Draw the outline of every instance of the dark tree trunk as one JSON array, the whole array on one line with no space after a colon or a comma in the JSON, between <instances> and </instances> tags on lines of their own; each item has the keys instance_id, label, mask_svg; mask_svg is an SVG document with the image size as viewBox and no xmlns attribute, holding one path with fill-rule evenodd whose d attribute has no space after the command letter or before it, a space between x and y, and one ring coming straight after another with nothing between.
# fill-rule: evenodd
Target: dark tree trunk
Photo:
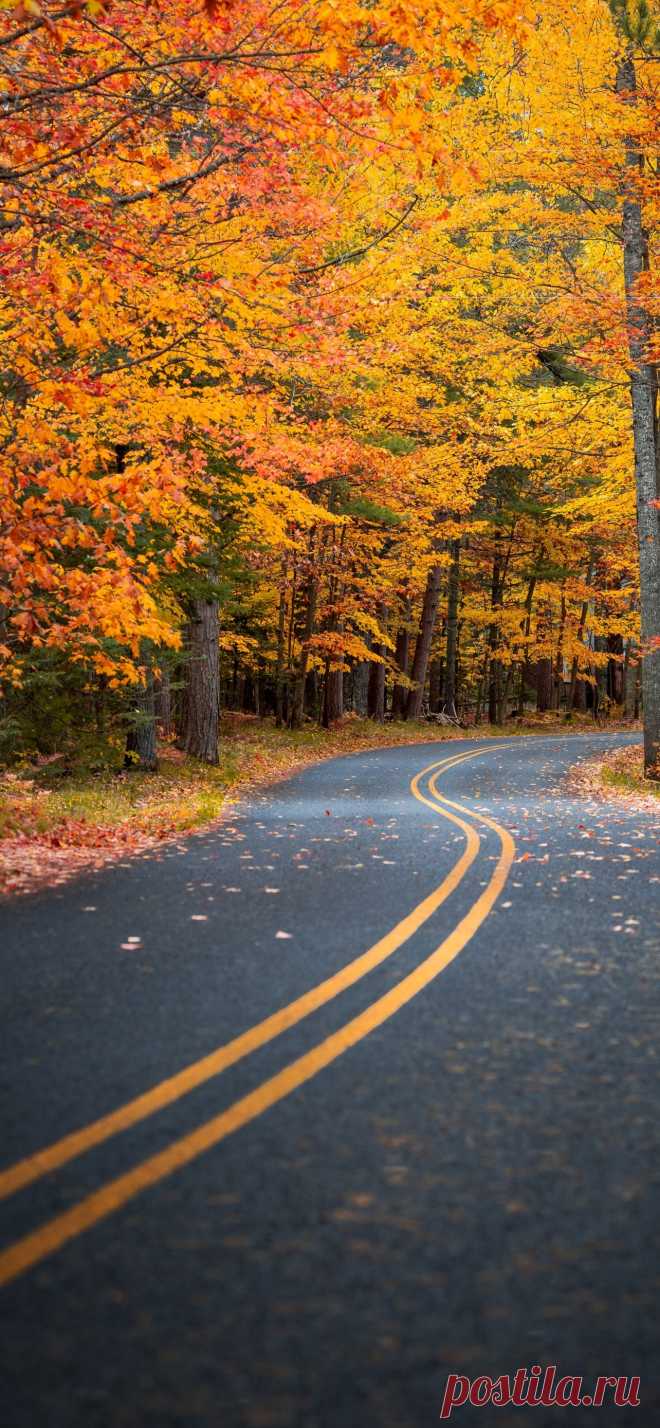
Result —
<instances>
[{"instance_id":1,"label":"dark tree trunk","mask_svg":"<svg viewBox=\"0 0 660 1428\"><path fill-rule=\"evenodd\" d=\"M368 697L370 662L365 660L355 665L352 672L351 688L352 708L359 717L368 717Z\"/></svg>"},{"instance_id":2,"label":"dark tree trunk","mask_svg":"<svg viewBox=\"0 0 660 1428\"><path fill-rule=\"evenodd\" d=\"M574 707L583 711L586 707L586 688L583 679L577 684L578 666L578 659L577 655L573 657L571 670L570 683L567 698L567 715L570 716ZM588 611L589 600L585 599L582 604L577 635L577 641L582 643ZM594 562L592 559L587 572L586 585L591 586L594 570ZM578 689L580 693L581 703L578 698Z\"/></svg>"},{"instance_id":3,"label":"dark tree trunk","mask_svg":"<svg viewBox=\"0 0 660 1428\"><path fill-rule=\"evenodd\" d=\"M370 661L367 697L367 708L368 716L379 722L383 722L385 710L385 689L386 673L385 664L380 661ZM380 627L385 631L388 617L388 607L382 602L377 610L377 616ZM382 657L385 655L385 646L374 640L372 644L373 653Z\"/></svg>"},{"instance_id":4,"label":"dark tree trunk","mask_svg":"<svg viewBox=\"0 0 660 1428\"><path fill-rule=\"evenodd\" d=\"M563 652L564 636L566 620L566 603L565 596L562 590L561 601L561 612L554 668L552 703L552 709L560 709L563 682L564 661Z\"/></svg>"},{"instance_id":5,"label":"dark tree trunk","mask_svg":"<svg viewBox=\"0 0 660 1428\"><path fill-rule=\"evenodd\" d=\"M456 718L458 637L458 618L460 587L460 540L451 541L450 551L452 559L449 572L446 636L446 666L444 696L444 708L448 715Z\"/></svg>"},{"instance_id":6,"label":"dark tree trunk","mask_svg":"<svg viewBox=\"0 0 660 1428\"><path fill-rule=\"evenodd\" d=\"M219 614L217 601L201 599L193 602L187 641L189 658L186 669L186 692L184 710L183 747L187 753L211 765L217 764L219 760Z\"/></svg>"},{"instance_id":7,"label":"dark tree trunk","mask_svg":"<svg viewBox=\"0 0 660 1428\"><path fill-rule=\"evenodd\" d=\"M305 683L305 692L303 706L303 712L316 721L320 723L321 715L320 682L318 672L315 668L307 671Z\"/></svg>"},{"instance_id":8,"label":"dark tree trunk","mask_svg":"<svg viewBox=\"0 0 660 1428\"><path fill-rule=\"evenodd\" d=\"M488 694L488 722L496 726L499 722L499 713L502 695L502 665L500 660L491 653L489 665ZM489 635L489 647L491 651L496 648L497 626L491 624Z\"/></svg>"},{"instance_id":9,"label":"dark tree trunk","mask_svg":"<svg viewBox=\"0 0 660 1428\"><path fill-rule=\"evenodd\" d=\"M642 690L641 689L641 668L638 661L635 672L635 683L634 716L635 721L640 718Z\"/></svg>"},{"instance_id":10,"label":"dark tree trunk","mask_svg":"<svg viewBox=\"0 0 660 1428\"><path fill-rule=\"evenodd\" d=\"M649 254L639 190L643 158L636 139L631 134L626 141L626 167L623 208L623 261L631 371L630 375L637 498L637 517L639 546L644 736L644 758L646 775L660 780L660 573L660 531L658 510L653 503L658 497L658 436L656 411L657 375L647 356L653 333L653 322L639 292L639 281L649 266ZM619 63L616 80L617 91L630 106L637 103L636 73L632 56L629 52Z\"/></svg>"},{"instance_id":11,"label":"dark tree trunk","mask_svg":"<svg viewBox=\"0 0 660 1428\"><path fill-rule=\"evenodd\" d=\"M475 725L479 725L481 721L482 712L488 677L489 662L490 658L487 650L485 657L482 670L478 685L475 712Z\"/></svg>"},{"instance_id":12,"label":"dark tree trunk","mask_svg":"<svg viewBox=\"0 0 660 1428\"><path fill-rule=\"evenodd\" d=\"M136 693L131 710L131 722L126 739L125 764L126 769L142 772L156 772L158 765L156 751L156 725L153 671L147 667L144 685Z\"/></svg>"},{"instance_id":13,"label":"dark tree trunk","mask_svg":"<svg viewBox=\"0 0 660 1428\"><path fill-rule=\"evenodd\" d=\"M343 672L341 668L335 669L330 668L326 670L322 726L328 728L343 717Z\"/></svg>"},{"instance_id":14,"label":"dark tree trunk","mask_svg":"<svg viewBox=\"0 0 660 1428\"><path fill-rule=\"evenodd\" d=\"M173 672L175 687L172 691L173 715L174 731L176 735L176 743L179 748L183 748L183 737L185 722L186 676L185 662L182 662L176 666Z\"/></svg>"},{"instance_id":15,"label":"dark tree trunk","mask_svg":"<svg viewBox=\"0 0 660 1428\"><path fill-rule=\"evenodd\" d=\"M440 657L431 661L429 671L429 708L431 713L439 713L444 702L443 696L444 674L444 660Z\"/></svg>"},{"instance_id":16,"label":"dark tree trunk","mask_svg":"<svg viewBox=\"0 0 660 1428\"><path fill-rule=\"evenodd\" d=\"M617 657L609 660L607 668L607 693L612 703L619 705L623 704L623 661L624 655L622 635L609 635L607 642L608 650L610 654Z\"/></svg>"},{"instance_id":17,"label":"dark tree trunk","mask_svg":"<svg viewBox=\"0 0 660 1428\"><path fill-rule=\"evenodd\" d=\"M500 659L491 658L489 674L488 697L488 719L490 724L497 725L499 721L499 710L501 702L501 684L502 668Z\"/></svg>"},{"instance_id":18,"label":"dark tree trunk","mask_svg":"<svg viewBox=\"0 0 660 1428\"><path fill-rule=\"evenodd\" d=\"M514 675L514 667L510 665L507 669L498 710L498 722L501 726L505 721L507 709L512 696Z\"/></svg>"},{"instance_id":19,"label":"dark tree trunk","mask_svg":"<svg viewBox=\"0 0 660 1428\"><path fill-rule=\"evenodd\" d=\"M409 623L411 612L411 600L407 599L404 606L403 614L406 624L399 629L396 642L395 659L398 668L407 678L409 667L410 634ZM400 720L405 717L406 697L406 691L404 686L400 684L394 684L392 700L392 715L395 720Z\"/></svg>"},{"instance_id":20,"label":"dark tree trunk","mask_svg":"<svg viewBox=\"0 0 660 1428\"><path fill-rule=\"evenodd\" d=\"M495 725L501 722L503 693L502 688L502 662L495 654L500 638L500 628L496 613L502 607L507 561L503 559L501 548L502 533L498 528L491 580L491 608L494 617L489 627L488 642L490 656L488 694L488 722ZM501 510L501 494L498 487L496 510ZM509 544L510 552L512 535Z\"/></svg>"},{"instance_id":21,"label":"dark tree trunk","mask_svg":"<svg viewBox=\"0 0 660 1428\"><path fill-rule=\"evenodd\" d=\"M627 720L637 719L639 713L637 692L639 680L639 653L635 641L628 639L626 643L623 674L624 690L624 715Z\"/></svg>"},{"instance_id":22,"label":"dark tree trunk","mask_svg":"<svg viewBox=\"0 0 660 1428\"><path fill-rule=\"evenodd\" d=\"M174 731L171 691L170 669L164 668L159 678L155 683L155 709L157 722L161 729L164 737L171 737Z\"/></svg>"},{"instance_id":23,"label":"dark tree trunk","mask_svg":"<svg viewBox=\"0 0 660 1428\"><path fill-rule=\"evenodd\" d=\"M529 659L529 641L534 594L537 577L534 573L529 581L525 603L525 617L523 622L524 652L520 672L520 678L518 698L518 714L521 719L524 715L526 691L532 680L532 671Z\"/></svg>"},{"instance_id":24,"label":"dark tree trunk","mask_svg":"<svg viewBox=\"0 0 660 1428\"><path fill-rule=\"evenodd\" d=\"M551 657L544 657L537 660L536 671L537 712L546 712L551 709L553 689L553 665Z\"/></svg>"},{"instance_id":25,"label":"dark tree trunk","mask_svg":"<svg viewBox=\"0 0 660 1428\"><path fill-rule=\"evenodd\" d=\"M599 663L595 666L596 682L594 693L594 716L602 717L606 714L608 706L607 677L607 665ZM594 643L594 648L597 653L602 654L606 653L607 647L607 639L603 636L596 636Z\"/></svg>"},{"instance_id":26,"label":"dark tree trunk","mask_svg":"<svg viewBox=\"0 0 660 1428\"><path fill-rule=\"evenodd\" d=\"M419 631L417 637L411 675L416 687L409 691L407 706L407 719L418 719L421 712L428 664L438 608L442 569L439 564L429 570L422 608Z\"/></svg>"},{"instance_id":27,"label":"dark tree trunk","mask_svg":"<svg viewBox=\"0 0 660 1428\"><path fill-rule=\"evenodd\" d=\"M383 722L385 710L385 665L379 662L371 661L369 667L368 698L368 716L379 722ZM374 646L374 653L380 653L382 646Z\"/></svg>"},{"instance_id":28,"label":"dark tree trunk","mask_svg":"<svg viewBox=\"0 0 660 1428\"><path fill-rule=\"evenodd\" d=\"M302 727L304 712L305 690L309 657L309 642L315 630L318 592L318 580L312 569L307 583L306 594L305 622L302 638L302 644L299 658L294 687L291 713L290 726L293 731ZM313 547L311 553L313 559Z\"/></svg>"},{"instance_id":29,"label":"dark tree trunk","mask_svg":"<svg viewBox=\"0 0 660 1428\"><path fill-rule=\"evenodd\" d=\"M107 675L99 675L94 692L94 709L96 729L101 736L105 735L106 727L106 695L108 683Z\"/></svg>"},{"instance_id":30,"label":"dark tree trunk","mask_svg":"<svg viewBox=\"0 0 660 1428\"><path fill-rule=\"evenodd\" d=\"M286 586L285 582L286 568L284 566L282 587L280 593L278 619L277 646L275 681L275 705L276 727L282 727L284 716L284 669L286 618Z\"/></svg>"},{"instance_id":31,"label":"dark tree trunk","mask_svg":"<svg viewBox=\"0 0 660 1428\"><path fill-rule=\"evenodd\" d=\"M581 713L586 712L587 706L587 685L585 679L577 679L574 689L571 709Z\"/></svg>"},{"instance_id":32,"label":"dark tree trunk","mask_svg":"<svg viewBox=\"0 0 660 1428\"><path fill-rule=\"evenodd\" d=\"M344 593L343 566L346 526L343 526L338 543L333 540L332 549L332 558L334 565L328 592L330 613L326 626L327 631L341 635L344 628L344 617L340 614L342 597ZM343 669L335 667L336 657L334 661L326 658L322 720L323 727L327 729L343 717Z\"/></svg>"}]
</instances>

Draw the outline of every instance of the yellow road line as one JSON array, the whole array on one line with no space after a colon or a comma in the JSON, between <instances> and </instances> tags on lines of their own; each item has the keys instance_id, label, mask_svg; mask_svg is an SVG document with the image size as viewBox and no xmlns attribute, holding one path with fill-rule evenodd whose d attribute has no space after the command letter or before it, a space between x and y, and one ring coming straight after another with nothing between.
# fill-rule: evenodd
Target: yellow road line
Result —
<instances>
[{"instance_id":1,"label":"yellow road line","mask_svg":"<svg viewBox=\"0 0 660 1428\"><path fill-rule=\"evenodd\" d=\"M231 1041L117 1109L0 1172L0 1200L7 1197L186 1095L301 1021L373 970L402 946L437 910L459 884L478 854L479 839L472 826L449 813L444 814L465 833L467 843L463 854L445 879L400 922L366 951L330 977ZM438 775L445 769L484 753L486 748L452 756L430 765L412 780L411 789L417 798L437 811L437 807L419 792L419 780L434 769Z\"/></svg>"},{"instance_id":2,"label":"yellow road line","mask_svg":"<svg viewBox=\"0 0 660 1428\"><path fill-rule=\"evenodd\" d=\"M515 844L509 832L484 816L462 808L497 831L502 851L486 888L439 947L397 985L344 1026L214 1118L106 1185L0 1254L0 1284L7 1283L132 1200L137 1195L186 1165L296 1090L387 1021L439 975L460 952L483 924L504 886L515 854ZM436 810L448 816L438 794Z\"/></svg>"},{"instance_id":3,"label":"yellow road line","mask_svg":"<svg viewBox=\"0 0 660 1428\"><path fill-rule=\"evenodd\" d=\"M429 781L429 787L434 797L442 803L443 811L448 807L473 817L486 826L497 832L500 837L506 833L505 829L499 824L488 816L476 810L471 810L439 793L437 789L436 782L442 770L438 770ZM511 747L510 744L504 747Z\"/></svg>"}]
</instances>

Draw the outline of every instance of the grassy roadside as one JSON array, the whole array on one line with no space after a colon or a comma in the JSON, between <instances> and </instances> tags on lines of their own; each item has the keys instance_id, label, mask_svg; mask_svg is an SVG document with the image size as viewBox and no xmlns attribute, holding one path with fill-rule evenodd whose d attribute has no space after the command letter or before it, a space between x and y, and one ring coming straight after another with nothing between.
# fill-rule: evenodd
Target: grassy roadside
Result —
<instances>
[{"instance_id":1,"label":"grassy roadside","mask_svg":"<svg viewBox=\"0 0 660 1428\"><path fill-rule=\"evenodd\" d=\"M639 746L632 746L609 756L603 763L602 774L602 782L606 788L623 791L627 793L649 795L660 800L660 784L645 777L643 761L643 748Z\"/></svg>"},{"instance_id":2,"label":"grassy roadside","mask_svg":"<svg viewBox=\"0 0 660 1428\"><path fill-rule=\"evenodd\" d=\"M660 812L660 784L644 777L643 747L640 743L611 751L572 767L568 774L568 783L570 790L595 799L619 800L645 811Z\"/></svg>"},{"instance_id":3,"label":"grassy roadside","mask_svg":"<svg viewBox=\"0 0 660 1428\"><path fill-rule=\"evenodd\" d=\"M123 771L121 745L99 748L72 747L53 758L0 774L0 892L27 891L65 881L72 873L148 849L159 841L210 825L240 790L286 776L313 762L362 750L416 743L445 742L458 738L594 731L592 720L567 722L556 715L538 716L500 728L484 726L472 731L422 722L377 724L350 716L329 732L310 724L297 733L276 729L272 721L244 715L227 715L222 723L220 765L215 769L186 758L171 746L161 747L159 772L151 775Z\"/></svg>"},{"instance_id":4,"label":"grassy roadside","mask_svg":"<svg viewBox=\"0 0 660 1428\"><path fill-rule=\"evenodd\" d=\"M421 723L376 725L368 720L348 720L329 732L312 725L296 733L275 729L273 722L236 714L223 720L220 763L217 769L201 764L168 745L159 748L159 770L155 775L124 771L119 744L99 761L94 749L65 753L0 775L0 840L21 836L60 845L103 844L112 830L162 837L206 825L218 817L231 791L247 784L282 777L321 759L380 745L451 739L462 732Z\"/></svg>"}]
</instances>

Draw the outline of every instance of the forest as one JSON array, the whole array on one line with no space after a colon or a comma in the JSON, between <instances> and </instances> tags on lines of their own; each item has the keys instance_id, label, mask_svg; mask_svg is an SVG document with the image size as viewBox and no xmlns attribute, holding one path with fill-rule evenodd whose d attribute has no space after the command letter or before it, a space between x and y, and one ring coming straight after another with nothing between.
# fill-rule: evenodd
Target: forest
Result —
<instances>
[{"instance_id":1,"label":"forest","mask_svg":"<svg viewBox=\"0 0 660 1428\"><path fill-rule=\"evenodd\" d=\"M569 721L644 718L646 775L660 777L660 668L658 159L660 14L647 0L211 0L2 1L0 44L0 243L2 350L0 369L0 760L9 768L84 747L107 747L126 768L155 769L160 740L213 767L222 759L221 714L234 709L291 730L353 718L506 727L536 711Z\"/></svg>"}]
</instances>

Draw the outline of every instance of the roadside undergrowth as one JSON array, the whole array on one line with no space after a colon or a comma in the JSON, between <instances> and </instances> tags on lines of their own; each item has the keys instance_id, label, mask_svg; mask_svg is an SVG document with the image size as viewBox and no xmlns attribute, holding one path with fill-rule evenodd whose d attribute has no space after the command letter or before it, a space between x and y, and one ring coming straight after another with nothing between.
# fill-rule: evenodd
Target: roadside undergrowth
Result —
<instances>
[{"instance_id":1,"label":"roadside undergrowth","mask_svg":"<svg viewBox=\"0 0 660 1428\"><path fill-rule=\"evenodd\" d=\"M555 714L512 721L503 728L487 726L465 729L425 722L383 723L348 716L328 732L311 723L298 732L276 729L273 721L229 713L222 721L219 767L213 768L186 757L171 744L160 744L158 773L148 774L124 770L121 741L106 743L101 751L74 745L46 758L36 757L21 767L0 772L0 893L13 894L61 884L76 873L143 852L162 841L209 826L250 786L286 777L311 763L365 749L466 738L595 731L592 719L567 721Z\"/></svg>"},{"instance_id":2,"label":"roadside undergrowth","mask_svg":"<svg viewBox=\"0 0 660 1428\"><path fill-rule=\"evenodd\" d=\"M619 800L633 807L656 813L660 810L660 783L646 777L644 773L643 748L641 743L613 750L574 766L568 771L567 782L570 790L585 796L601 800Z\"/></svg>"}]
</instances>

